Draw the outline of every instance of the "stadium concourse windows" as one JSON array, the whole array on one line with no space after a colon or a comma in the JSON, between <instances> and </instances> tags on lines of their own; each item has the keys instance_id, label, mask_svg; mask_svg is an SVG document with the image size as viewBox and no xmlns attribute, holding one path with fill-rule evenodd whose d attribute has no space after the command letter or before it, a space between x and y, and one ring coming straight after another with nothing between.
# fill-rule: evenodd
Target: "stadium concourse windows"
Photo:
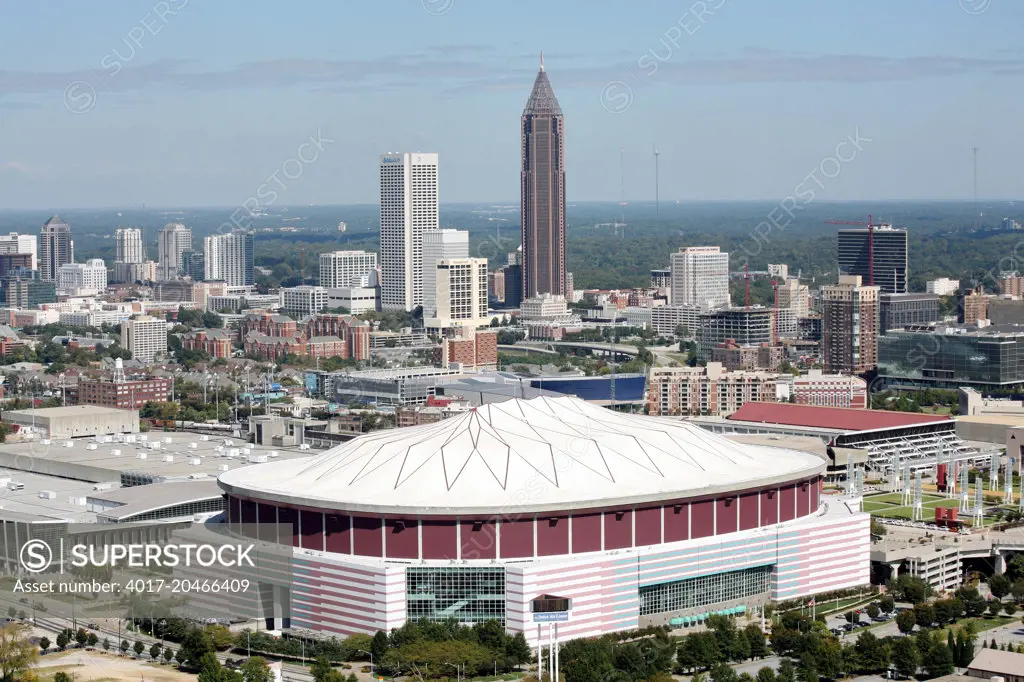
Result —
<instances>
[{"instance_id":1,"label":"stadium concourse windows","mask_svg":"<svg viewBox=\"0 0 1024 682\"><path fill-rule=\"evenodd\" d=\"M406 569L407 613L409 620L427 620L440 621L453 618L462 623L475 623L495 620L505 625L505 573L503 567L410 567Z\"/></svg>"},{"instance_id":2,"label":"stadium concourse windows","mask_svg":"<svg viewBox=\"0 0 1024 682\"><path fill-rule=\"evenodd\" d=\"M702 607L746 598L767 593L769 589L773 565L765 565L737 571L721 573L642 587L640 589L640 616L649 615Z\"/></svg>"}]
</instances>

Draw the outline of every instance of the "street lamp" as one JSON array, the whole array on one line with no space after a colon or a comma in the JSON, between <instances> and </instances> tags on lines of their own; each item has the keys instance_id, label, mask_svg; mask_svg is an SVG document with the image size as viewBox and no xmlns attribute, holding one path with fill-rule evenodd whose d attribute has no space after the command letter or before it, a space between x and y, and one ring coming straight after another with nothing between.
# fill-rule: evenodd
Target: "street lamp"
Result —
<instances>
[{"instance_id":1,"label":"street lamp","mask_svg":"<svg viewBox=\"0 0 1024 682\"><path fill-rule=\"evenodd\" d=\"M447 662L443 664L447 666L455 667L457 671L457 682L461 682L461 670L460 665Z\"/></svg>"},{"instance_id":2,"label":"street lamp","mask_svg":"<svg viewBox=\"0 0 1024 682\"><path fill-rule=\"evenodd\" d=\"M372 677L374 669L373 656L372 652L359 649L355 650L362 653L367 653L370 657L370 673Z\"/></svg>"}]
</instances>

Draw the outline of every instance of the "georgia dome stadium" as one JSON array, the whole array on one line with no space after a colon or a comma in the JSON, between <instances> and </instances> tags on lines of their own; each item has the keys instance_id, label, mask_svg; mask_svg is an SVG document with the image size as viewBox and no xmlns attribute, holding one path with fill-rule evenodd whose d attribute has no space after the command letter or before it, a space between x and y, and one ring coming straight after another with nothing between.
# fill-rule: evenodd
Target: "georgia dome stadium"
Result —
<instances>
[{"instance_id":1,"label":"georgia dome stadium","mask_svg":"<svg viewBox=\"0 0 1024 682\"><path fill-rule=\"evenodd\" d=\"M292 584L273 597L289 601L290 619L283 625L340 635L389 631L411 619L454 619L469 623L493 619L537 642L530 601L539 595L558 595L571 601L571 612L561 626L560 637L573 638L659 624L683 627L713 614L753 612L770 600L786 600L869 582L869 516L841 498L820 495L827 462L808 452L739 443L682 421L614 412L569 396L491 403L438 423L367 434L315 456L236 468L220 475L229 523L273 523L290 526L295 566Z\"/></svg>"}]
</instances>

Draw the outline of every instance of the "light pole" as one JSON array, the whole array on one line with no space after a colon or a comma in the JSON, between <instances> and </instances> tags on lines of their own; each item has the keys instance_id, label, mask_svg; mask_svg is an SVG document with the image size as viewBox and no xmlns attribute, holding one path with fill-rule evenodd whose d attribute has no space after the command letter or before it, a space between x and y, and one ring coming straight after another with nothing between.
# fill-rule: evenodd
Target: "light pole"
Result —
<instances>
[{"instance_id":1,"label":"light pole","mask_svg":"<svg viewBox=\"0 0 1024 682\"><path fill-rule=\"evenodd\" d=\"M373 656L372 652L359 649L355 650L362 653L367 653L370 657L370 673L372 677L374 669Z\"/></svg>"},{"instance_id":2,"label":"light pole","mask_svg":"<svg viewBox=\"0 0 1024 682\"><path fill-rule=\"evenodd\" d=\"M457 672L457 682L461 682L461 671L459 665L448 662L445 662L444 665L452 667L455 667Z\"/></svg>"}]
</instances>

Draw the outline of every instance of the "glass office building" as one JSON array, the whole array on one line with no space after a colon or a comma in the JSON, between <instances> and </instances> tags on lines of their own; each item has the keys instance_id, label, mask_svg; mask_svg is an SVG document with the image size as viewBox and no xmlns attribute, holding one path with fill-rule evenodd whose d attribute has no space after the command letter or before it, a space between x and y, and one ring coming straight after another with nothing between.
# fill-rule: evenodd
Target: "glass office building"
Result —
<instances>
[{"instance_id":1,"label":"glass office building","mask_svg":"<svg viewBox=\"0 0 1024 682\"><path fill-rule=\"evenodd\" d=\"M990 327L976 330L928 326L894 330L879 338L879 352L878 373L889 387L955 389L961 386L971 386L980 390L1019 389L1024 387L1024 326Z\"/></svg>"}]
</instances>

